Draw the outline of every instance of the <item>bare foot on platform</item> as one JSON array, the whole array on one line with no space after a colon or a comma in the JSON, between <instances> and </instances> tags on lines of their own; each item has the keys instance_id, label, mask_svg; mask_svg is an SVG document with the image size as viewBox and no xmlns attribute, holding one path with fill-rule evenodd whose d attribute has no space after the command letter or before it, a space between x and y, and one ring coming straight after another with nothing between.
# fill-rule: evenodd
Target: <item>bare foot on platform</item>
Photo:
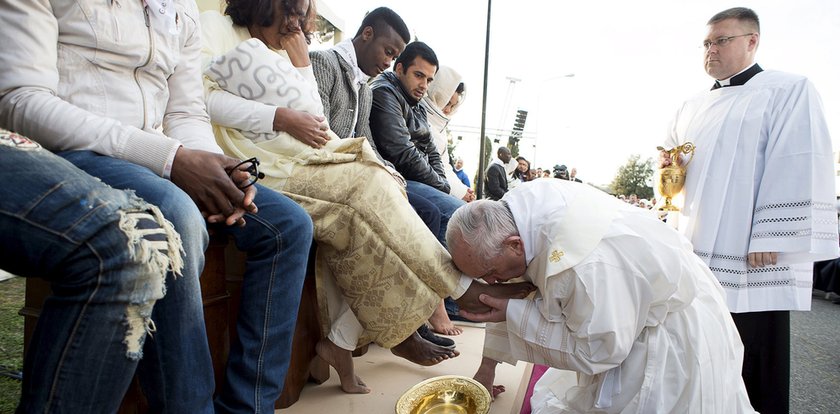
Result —
<instances>
[{"instance_id":1,"label":"bare foot on platform","mask_svg":"<svg viewBox=\"0 0 840 414\"><path fill-rule=\"evenodd\" d=\"M495 377L495 369L498 362L484 356L479 367L479 368L473 378L484 386L490 394L493 401L500 394L506 391L506 390L504 385L495 385L493 384Z\"/></svg>"},{"instance_id":2,"label":"bare foot on platform","mask_svg":"<svg viewBox=\"0 0 840 414\"><path fill-rule=\"evenodd\" d=\"M435 345L419 336L415 331L411 336L390 350L395 355L401 357L419 365L428 366L435 365L447 359L456 357L461 354L457 350L449 349Z\"/></svg>"},{"instance_id":3,"label":"bare foot on platform","mask_svg":"<svg viewBox=\"0 0 840 414\"><path fill-rule=\"evenodd\" d=\"M439 305L429 319L429 322L433 331L438 334L452 336L460 335L463 331L460 327L455 326L450 319L446 311L443 300Z\"/></svg>"},{"instance_id":4,"label":"bare foot on platform","mask_svg":"<svg viewBox=\"0 0 840 414\"><path fill-rule=\"evenodd\" d=\"M351 351L340 348L328 339L324 338L319 341L316 346L316 350L317 354L336 370L339 376L342 390L346 393L357 394L364 394L372 392L361 379L355 375Z\"/></svg>"}]
</instances>

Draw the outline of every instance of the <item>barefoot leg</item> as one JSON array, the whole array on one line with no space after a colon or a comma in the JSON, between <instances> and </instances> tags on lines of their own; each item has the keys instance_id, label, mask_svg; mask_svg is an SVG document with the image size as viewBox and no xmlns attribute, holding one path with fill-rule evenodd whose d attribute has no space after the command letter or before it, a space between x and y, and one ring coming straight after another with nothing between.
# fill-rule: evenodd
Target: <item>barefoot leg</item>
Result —
<instances>
[{"instance_id":1,"label":"barefoot leg","mask_svg":"<svg viewBox=\"0 0 840 414\"><path fill-rule=\"evenodd\" d=\"M372 391L366 385L354 372L354 364L352 358L351 351L343 349L337 346L328 339L325 338L320 340L316 346L316 353L329 364L335 368L339 376L342 390L347 393L354 393L363 394Z\"/></svg>"},{"instance_id":2,"label":"barefoot leg","mask_svg":"<svg viewBox=\"0 0 840 414\"><path fill-rule=\"evenodd\" d=\"M411 336L390 350L395 355L406 359L419 365L428 366L434 365L448 359L456 357L461 354L457 351L435 345L419 336L415 331Z\"/></svg>"},{"instance_id":3,"label":"barefoot leg","mask_svg":"<svg viewBox=\"0 0 840 414\"><path fill-rule=\"evenodd\" d=\"M447 314L443 301L442 300L429 319L429 322L434 332L439 334L452 336L459 335L464 331L461 328L454 325Z\"/></svg>"},{"instance_id":4,"label":"barefoot leg","mask_svg":"<svg viewBox=\"0 0 840 414\"><path fill-rule=\"evenodd\" d=\"M495 373L496 365L499 363L491 358L483 357L480 365L474 377L475 380L484 385L491 395L491 397L494 401L497 396L505 391L504 385L494 385Z\"/></svg>"}]
</instances>

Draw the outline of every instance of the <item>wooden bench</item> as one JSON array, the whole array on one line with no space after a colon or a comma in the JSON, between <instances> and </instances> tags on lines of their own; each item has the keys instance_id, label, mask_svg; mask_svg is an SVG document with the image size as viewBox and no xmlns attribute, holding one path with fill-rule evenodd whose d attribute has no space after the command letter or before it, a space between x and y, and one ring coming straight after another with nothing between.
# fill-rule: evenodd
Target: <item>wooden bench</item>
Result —
<instances>
[{"instance_id":1,"label":"wooden bench","mask_svg":"<svg viewBox=\"0 0 840 414\"><path fill-rule=\"evenodd\" d=\"M233 241L221 236L212 236L205 257L205 267L200 279L204 309L204 315L216 384L222 384L231 341L236 335L235 327L239 308L241 287L245 266L245 255L236 249ZM313 269L314 246L309 261L293 343L292 356L283 392L275 404L275 408L286 408L297 401L304 385L311 380L321 383L329 378L329 367L319 358L315 358L315 346L322 336L319 327L317 299ZM20 314L25 317L24 338L24 355L31 338L44 301L50 293L49 283L37 278L28 278L26 282L26 293L25 302ZM148 413L148 405L135 378L123 401L119 414Z\"/></svg>"}]
</instances>

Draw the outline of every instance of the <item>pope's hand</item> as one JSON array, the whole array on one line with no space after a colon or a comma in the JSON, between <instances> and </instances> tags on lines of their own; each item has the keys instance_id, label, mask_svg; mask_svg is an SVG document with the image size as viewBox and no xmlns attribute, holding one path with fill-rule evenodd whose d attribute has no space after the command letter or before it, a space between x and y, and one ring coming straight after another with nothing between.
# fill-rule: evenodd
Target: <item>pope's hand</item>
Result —
<instances>
[{"instance_id":1,"label":"pope's hand","mask_svg":"<svg viewBox=\"0 0 840 414\"><path fill-rule=\"evenodd\" d=\"M534 285L528 282L509 283L489 285L481 282L473 281L469 287L461 297L455 300L462 310L474 313L483 313L488 312L492 309L478 299L481 294L487 294L495 298L521 299L527 296L537 288Z\"/></svg>"},{"instance_id":2,"label":"pope's hand","mask_svg":"<svg viewBox=\"0 0 840 414\"><path fill-rule=\"evenodd\" d=\"M490 309L490 311L482 313L475 313L466 311L462 309L459 313L462 316L472 321L481 322L501 322L506 320L506 311L510 299L504 298L496 298L485 294L481 294L478 299Z\"/></svg>"}]
</instances>

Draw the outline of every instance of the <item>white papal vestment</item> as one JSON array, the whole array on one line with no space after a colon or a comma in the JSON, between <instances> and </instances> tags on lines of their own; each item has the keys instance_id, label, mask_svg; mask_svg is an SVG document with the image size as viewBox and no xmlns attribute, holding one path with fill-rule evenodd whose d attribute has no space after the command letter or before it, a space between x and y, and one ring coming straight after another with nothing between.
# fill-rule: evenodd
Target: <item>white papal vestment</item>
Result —
<instances>
[{"instance_id":1,"label":"white papal vestment","mask_svg":"<svg viewBox=\"0 0 840 414\"><path fill-rule=\"evenodd\" d=\"M676 225L692 242L695 251L711 269L725 290L730 310L735 313L780 310L810 310L812 262L837 257L839 252L835 199L834 166L831 143L818 93L805 77L773 71L762 71L740 86L726 87L703 93L685 102L676 115L666 146L671 148L691 140L696 146L694 159L688 164L683 202L676 202L682 210ZM760 268L749 268L746 257L749 252L779 252L777 265Z\"/></svg>"},{"instance_id":2,"label":"white papal vestment","mask_svg":"<svg viewBox=\"0 0 840 414\"><path fill-rule=\"evenodd\" d=\"M711 272L693 252L688 240L644 210L631 207L589 186L555 179L528 182L507 193L503 199L508 203L525 246L527 266L526 278L538 287L535 299L509 300L506 323L488 326L485 343L485 356L511 363L521 360L579 372L577 385L568 390L558 389L532 401L533 413L597 412L610 413L753 413L740 374L744 350L718 284Z\"/></svg>"}]
</instances>

